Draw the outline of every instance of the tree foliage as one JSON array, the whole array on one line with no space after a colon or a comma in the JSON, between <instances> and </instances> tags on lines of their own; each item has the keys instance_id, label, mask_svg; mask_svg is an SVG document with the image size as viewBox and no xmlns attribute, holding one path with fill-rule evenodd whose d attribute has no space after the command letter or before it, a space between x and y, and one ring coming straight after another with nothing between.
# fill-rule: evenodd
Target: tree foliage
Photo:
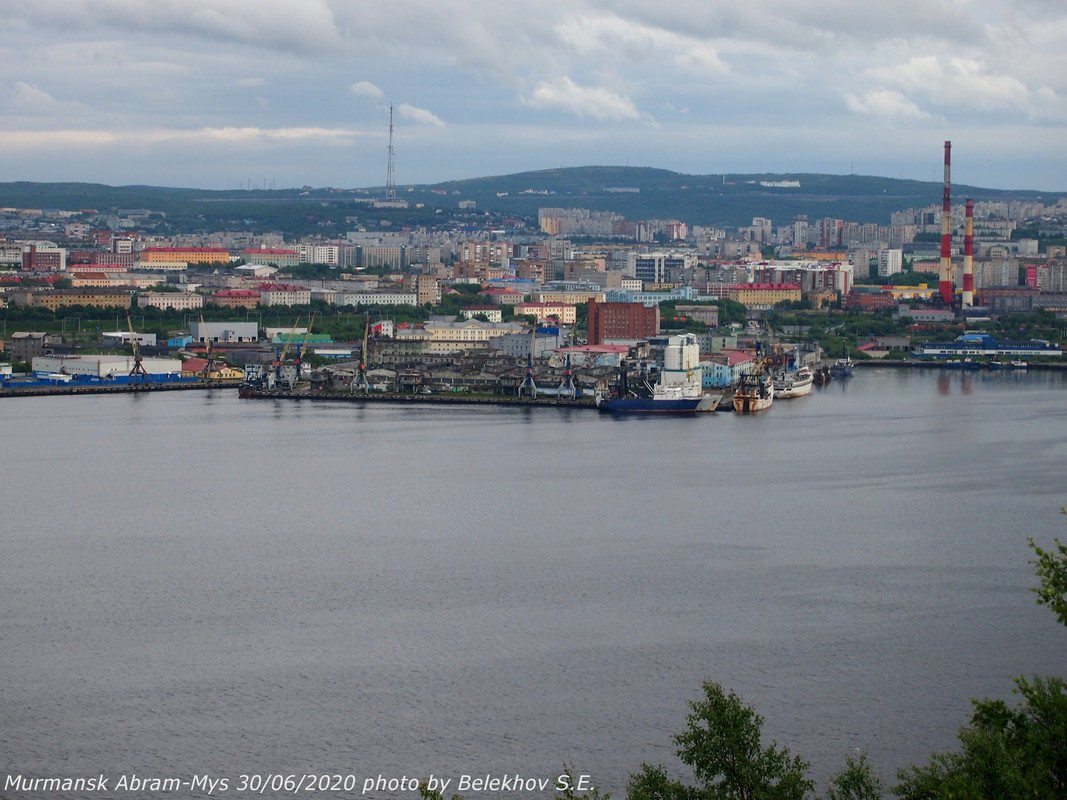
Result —
<instances>
[{"instance_id":1,"label":"tree foliage","mask_svg":"<svg viewBox=\"0 0 1067 800\"><path fill-rule=\"evenodd\" d=\"M1058 539L1054 540L1054 548L1046 550L1038 546L1030 538L1029 545L1037 557L1034 563L1039 580L1039 586L1032 588L1038 597L1037 602L1048 606L1061 624L1067 626L1067 545L1061 543ZM1067 514L1067 509L1061 509L1061 513Z\"/></svg>"},{"instance_id":2,"label":"tree foliage","mask_svg":"<svg viewBox=\"0 0 1067 800\"><path fill-rule=\"evenodd\" d=\"M1067 797L1067 684L1062 678L1020 677L1015 680L1015 692L1023 701L1013 709L1000 700L975 701L971 721L959 734L960 752L933 754L928 764L899 772L900 784L893 789L894 794L905 800L926 800L930 798L1031 798L1052 800ZM1039 583L1034 589L1038 603L1049 606L1061 624L1067 625L1067 547L1056 539L1055 549L1045 550L1029 539L1029 545L1036 555L1035 565Z\"/></svg>"},{"instance_id":3,"label":"tree foliage","mask_svg":"<svg viewBox=\"0 0 1067 800\"><path fill-rule=\"evenodd\" d=\"M831 777L827 789L827 800L879 800L883 797L884 789L882 782L874 773L865 753L861 753L858 757L846 756L846 767Z\"/></svg>"},{"instance_id":4,"label":"tree foliage","mask_svg":"<svg viewBox=\"0 0 1067 800\"><path fill-rule=\"evenodd\" d=\"M893 793L904 800L926 800L936 798L1037 798L1045 800L1067 797L1067 686L1061 678L1016 679L1016 691L1024 700L1014 710L1001 700L976 701L970 724L960 731L960 752L933 754L928 764L900 771Z\"/></svg>"},{"instance_id":5,"label":"tree foliage","mask_svg":"<svg viewBox=\"0 0 1067 800\"><path fill-rule=\"evenodd\" d=\"M692 787L670 779L663 767L642 766L642 771L631 778L627 795L629 800L682 800L687 797L711 800L801 800L813 790L814 782L807 777L808 763L774 744L764 747L762 741L763 719L735 693L725 691L720 684L708 681L703 684L703 698L691 702L686 731L674 737L680 760L691 768L700 785Z\"/></svg>"}]
</instances>

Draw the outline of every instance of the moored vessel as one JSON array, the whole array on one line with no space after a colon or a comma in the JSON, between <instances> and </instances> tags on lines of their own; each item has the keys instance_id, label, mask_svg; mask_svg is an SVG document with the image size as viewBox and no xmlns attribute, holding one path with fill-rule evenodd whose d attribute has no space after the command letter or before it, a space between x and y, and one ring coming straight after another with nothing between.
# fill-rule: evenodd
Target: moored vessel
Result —
<instances>
[{"instance_id":1,"label":"moored vessel","mask_svg":"<svg viewBox=\"0 0 1067 800\"><path fill-rule=\"evenodd\" d=\"M794 370L781 370L775 373L773 380L775 398L788 399L804 396L811 393L814 382L814 375L808 367L804 366Z\"/></svg>"},{"instance_id":2,"label":"moored vessel","mask_svg":"<svg viewBox=\"0 0 1067 800\"><path fill-rule=\"evenodd\" d=\"M830 372L833 377L847 377L852 374L854 363L849 355L844 357L837 359L831 367Z\"/></svg>"},{"instance_id":3,"label":"moored vessel","mask_svg":"<svg viewBox=\"0 0 1067 800\"><path fill-rule=\"evenodd\" d=\"M626 379L625 367L621 368L619 381L613 393L609 396L597 395L597 406L602 412L650 413L695 413L703 403L707 409L702 383L702 371L699 366L699 345L694 334L683 334L670 337L664 355L664 362L657 382L653 385L631 390Z\"/></svg>"},{"instance_id":4,"label":"moored vessel","mask_svg":"<svg viewBox=\"0 0 1067 800\"><path fill-rule=\"evenodd\" d=\"M739 413L753 413L767 409L772 405L775 393L773 379L760 365L754 371L741 375L733 397L734 410Z\"/></svg>"}]
</instances>

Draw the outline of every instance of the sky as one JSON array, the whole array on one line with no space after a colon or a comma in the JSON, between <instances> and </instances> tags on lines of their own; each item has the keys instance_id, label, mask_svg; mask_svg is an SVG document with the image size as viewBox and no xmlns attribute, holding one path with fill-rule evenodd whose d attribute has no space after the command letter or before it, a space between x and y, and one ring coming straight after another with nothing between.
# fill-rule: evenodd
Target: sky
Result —
<instances>
[{"instance_id":1,"label":"sky","mask_svg":"<svg viewBox=\"0 0 1067 800\"><path fill-rule=\"evenodd\" d=\"M1060 0L570 0L0 0L0 181L73 181L201 188L380 187L386 183L392 109L395 184L411 185L553 168L598 165L654 167L695 175L817 172L942 181L944 141L952 140L952 182L991 188L1067 191L1067 2Z\"/></svg>"}]
</instances>

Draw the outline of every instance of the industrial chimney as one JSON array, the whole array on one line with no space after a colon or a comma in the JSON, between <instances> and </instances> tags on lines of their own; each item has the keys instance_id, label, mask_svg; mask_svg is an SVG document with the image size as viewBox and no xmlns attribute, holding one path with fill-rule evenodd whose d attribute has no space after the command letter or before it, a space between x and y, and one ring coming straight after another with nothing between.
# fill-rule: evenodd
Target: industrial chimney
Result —
<instances>
[{"instance_id":1,"label":"industrial chimney","mask_svg":"<svg viewBox=\"0 0 1067 800\"><path fill-rule=\"evenodd\" d=\"M952 306L954 291L951 268L951 216L950 183L950 159L951 141L946 141L944 145L944 174L943 209L940 260L939 283L939 293L944 306Z\"/></svg>"},{"instance_id":2,"label":"industrial chimney","mask_svg":"<svg viewBox=\"0 0 1067 800\"><path fill-rule=\"evenodd\" d=\"M973 306L973 199L966 199L963 272L962 285L962 308L968 308Z\"/></svg>"}]
</instances>

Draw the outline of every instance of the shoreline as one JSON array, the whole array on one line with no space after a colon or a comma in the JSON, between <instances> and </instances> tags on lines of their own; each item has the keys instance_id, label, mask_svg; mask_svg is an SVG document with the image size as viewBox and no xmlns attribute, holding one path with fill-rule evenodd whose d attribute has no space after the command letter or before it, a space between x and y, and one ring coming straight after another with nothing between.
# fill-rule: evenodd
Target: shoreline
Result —
<instances>
[{"instance_id":1,"label":"shoreline","mask_svg":"<svg viewBox=\"0 0 1067 800\"><path fill-rule=\"evenodd\" d=\"M423 394L380 392L359 395L324 393L305 391L260 391L247 396L248 399L326 400L333 402L387 402L474 405L553 406L576 408L597 408L592 397L583 397L576 400L567 400L549 396L533 398L501 395ZM20 386L16 384L0 385L0 398L153 392L158 391L189 391L240 388L240 381L217 380L185 383L153 382L142 384L69 384ZM862 370L878 367L909 370L940 370L977 372L990 371L984 362L978 362L968 371L936 361L863 359L852 362L855 369ZM1067 371L1067 363L1028 363L1026 371ZM1013 371L1005 365L1004 371Z\"/></svg>"},{"instance_id":2,"label":"shoreline","mask_svg":"<svg viewBox=\"0 0 1067 800\"><path fill-rule=\"evenodd\" d=\"M375 392L364 394L320 393L309 391L297 391L275 390L273 391L255 391L249 394L242 394L242 399L273 399L327 401L335 402L376 403L384 402L418 404L530 406L586 409L597 410L594 398L581 397L575 400L562 399L550 396L534 397L447 394L419 394L384 392Z\"/></svg>"}]
</instances>

